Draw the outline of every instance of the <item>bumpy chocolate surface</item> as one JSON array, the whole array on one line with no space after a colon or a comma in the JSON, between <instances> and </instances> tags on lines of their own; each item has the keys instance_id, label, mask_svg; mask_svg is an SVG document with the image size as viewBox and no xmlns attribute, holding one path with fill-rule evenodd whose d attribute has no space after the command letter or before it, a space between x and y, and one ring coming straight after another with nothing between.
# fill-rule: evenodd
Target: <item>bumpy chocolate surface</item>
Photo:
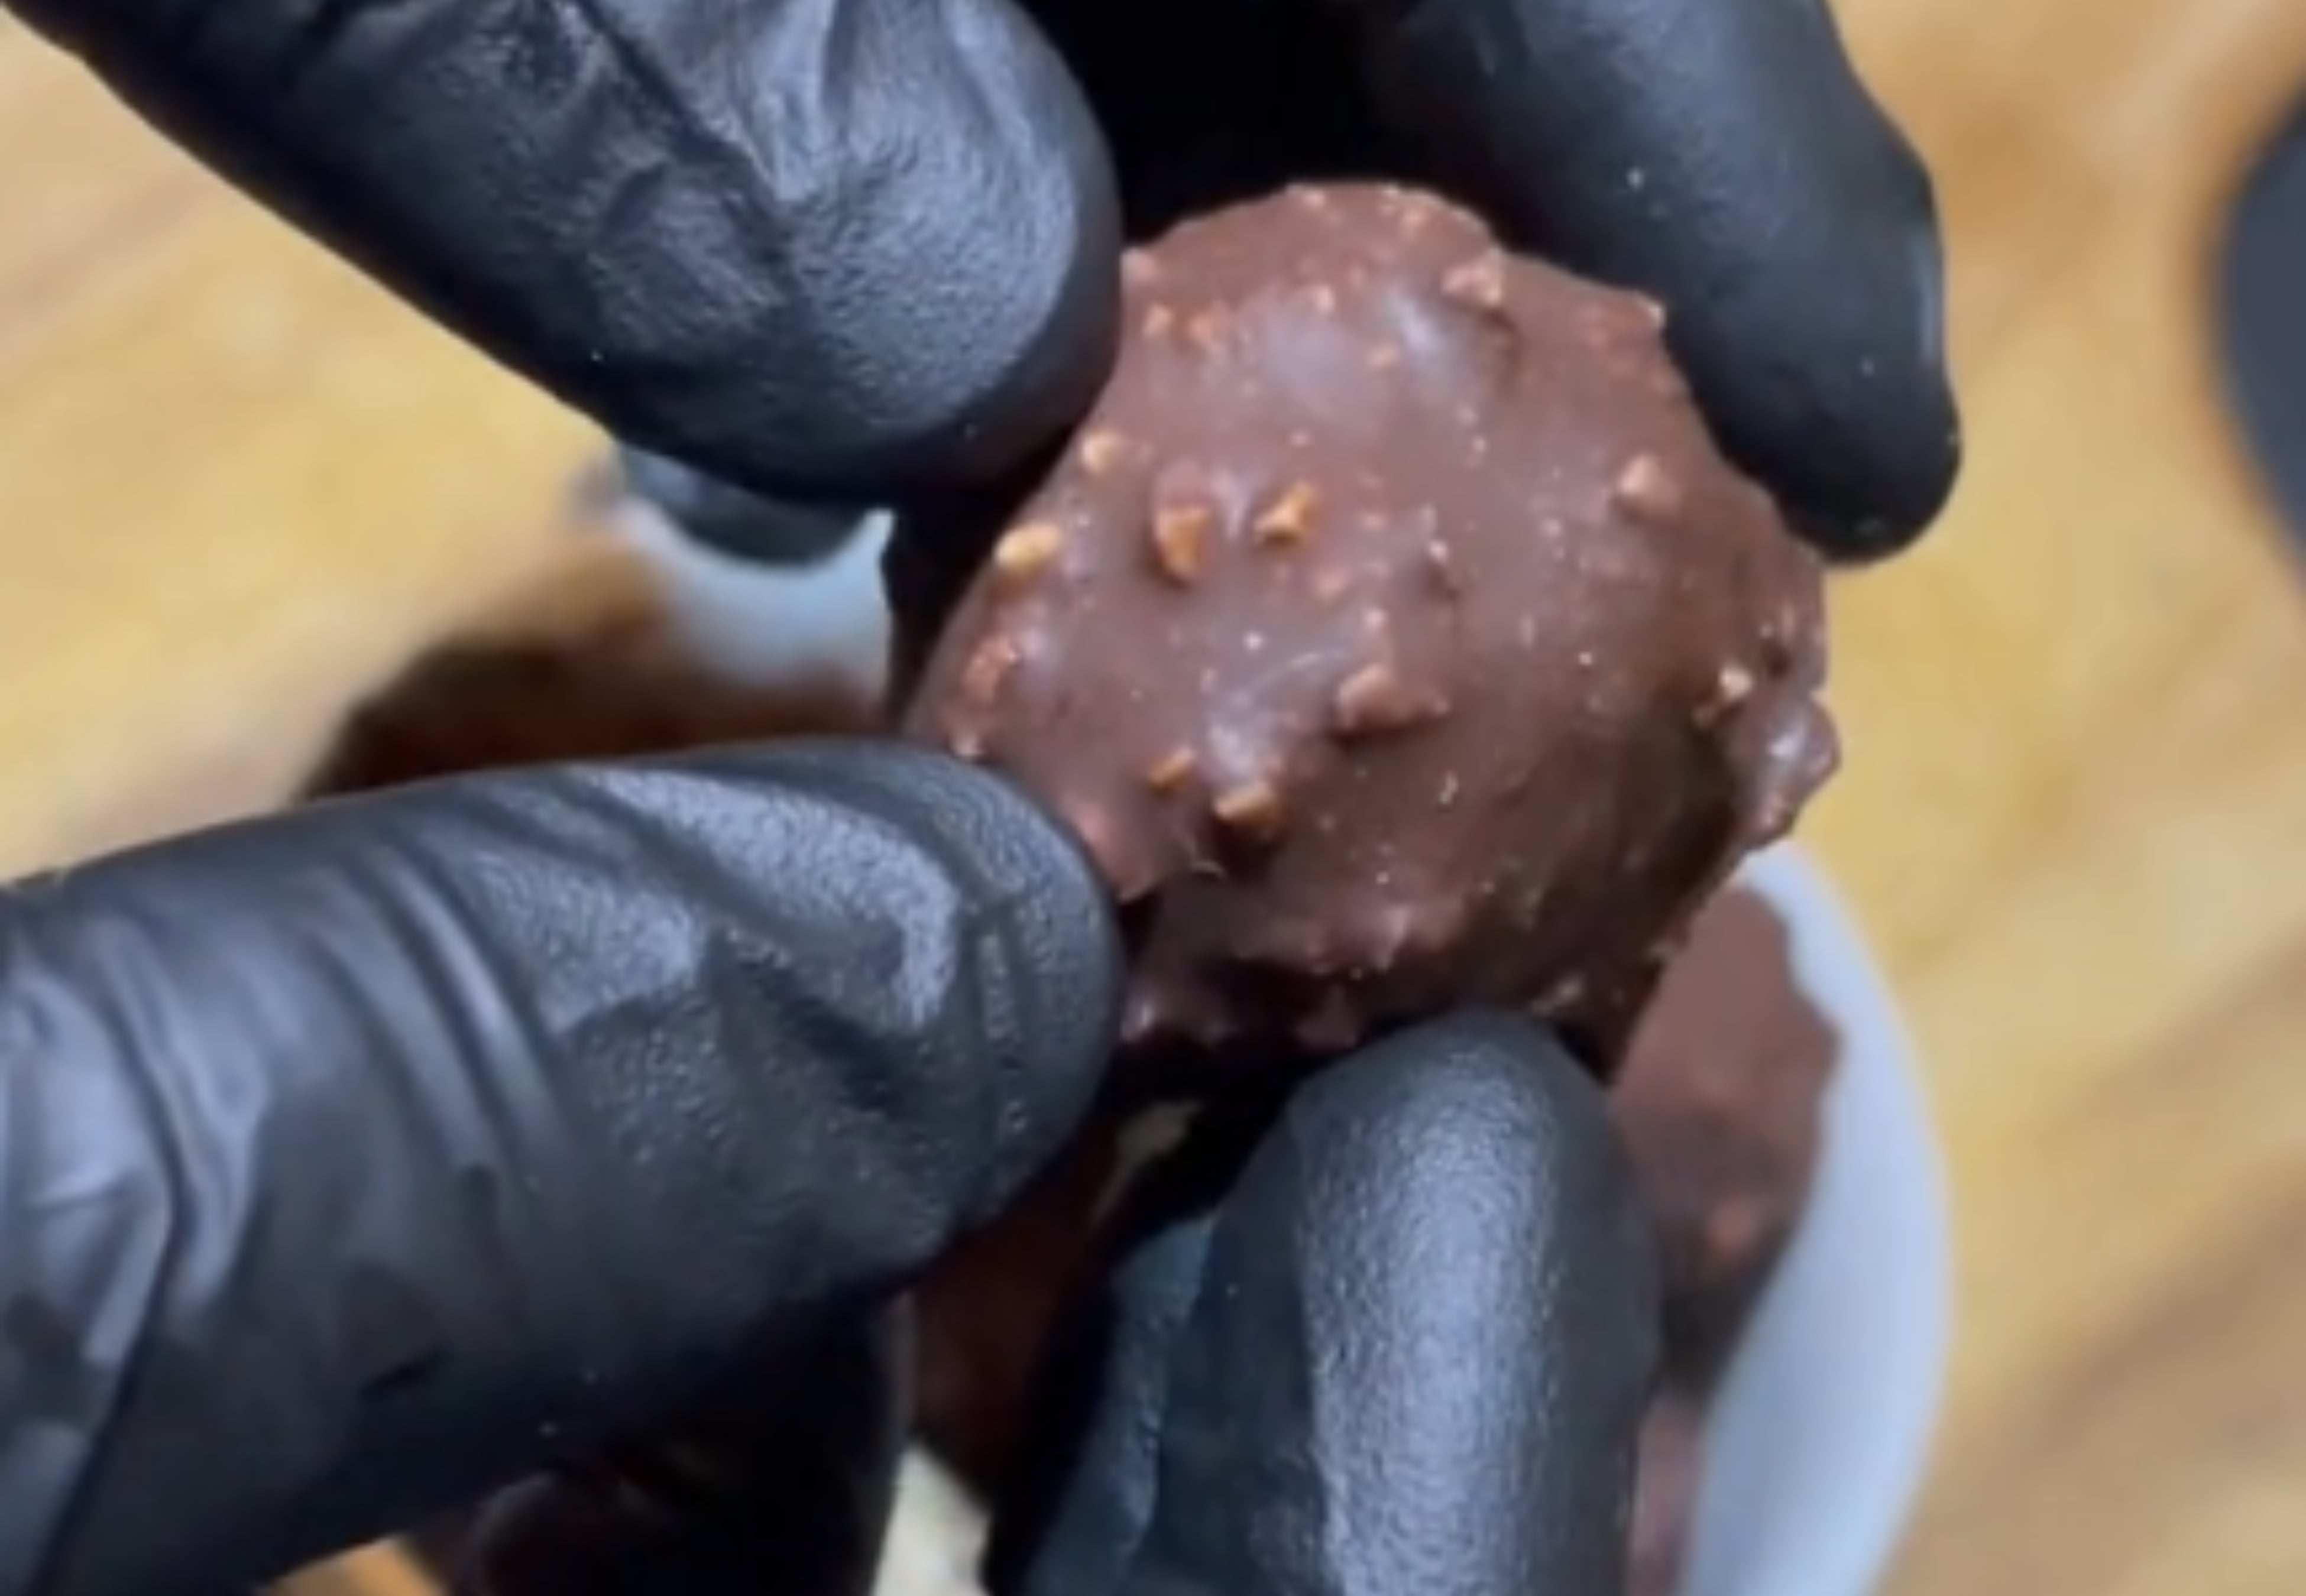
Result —
<instances>
[{"instance_id":1,"label":"bumpy chocolate surface","mask_svg":"<svg viewBox=\"0 0 2306 1596\"><path fill-rule=\"evenodd\" d=\"M1819 1152L1823 1101L1838 1051L1837 1034L1795 980L1786 926L1767 901L1747 890L1721 893L1697 917L1686 950L1670 969L1639 1028L1616 1088L1613 1105L1663 1251L1667 1356L1678 1378L1702 1382L1726 1356L1806 1203Z\"/></svg>"},{"instance_id":2,"label":"bumpy chocolate surface","mask_svg":"<svg viewBox=\"0 0 2306 1596\"><path fill-rule=\"evenodd\" d=\"M1125 1025L1130 1046L1327 1054L1388 1025L1472 1001L1530 1006L1606 1067L1688 914L1747 849L1781 832L1834 763L1832 730L1813 696L1823 672L1820 572L1760 491L1722 462L1662 346L1655 305L1504 254L1477 221L1428 197L1382 187L1302 189L1186 225L1126 263L1126 335L1115 378L1062 463L1014 520L937 640L908 714L909 731L1012 774L1072 822L1133 915L1140 949Z\"/></svg>"}]
</instances>

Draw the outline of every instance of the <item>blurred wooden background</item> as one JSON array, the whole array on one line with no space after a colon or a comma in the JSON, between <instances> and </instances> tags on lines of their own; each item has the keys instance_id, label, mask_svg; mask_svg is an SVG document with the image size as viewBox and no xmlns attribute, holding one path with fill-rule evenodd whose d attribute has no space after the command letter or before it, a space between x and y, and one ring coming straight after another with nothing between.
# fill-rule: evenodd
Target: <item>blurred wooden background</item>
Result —
<instances>
[{"instance_id":1,"label":"blurred wooden background","mask_svg":"<svg viewBox=\"0 0 2306 1596\"><path fill-rule=\"evenodd\" d=\"M1919 1029L1949 1142L1963 1227L1963 1337L1934 1486L1894 1583L1894 1596L2293 1596L2306 1563L2306 603L2223 420L2205 328L2206 269L2240 160L2306 73L2306 8L2293 0L1841 0L1852 41L1941 174L1956 267L1952 319L1972 440L1970 469L1952 521L1924 554L1843 588L1836 695L1852 742L1851 768L1810 832L1868 922ZM0 866L1 875L260 802L349 693L537 566L557 497L591 435L210 184L4 22L0 30Z\"/></svg>"}]
</instances>

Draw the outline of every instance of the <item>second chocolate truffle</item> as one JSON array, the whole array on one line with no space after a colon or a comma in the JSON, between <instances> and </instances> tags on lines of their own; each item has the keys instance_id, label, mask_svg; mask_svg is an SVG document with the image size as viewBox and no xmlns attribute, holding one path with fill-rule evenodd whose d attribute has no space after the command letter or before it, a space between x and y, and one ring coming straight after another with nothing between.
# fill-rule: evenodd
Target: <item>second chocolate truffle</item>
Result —
<instances>
[{"instance_id":1,"label":"second chocolate truffle","mask_svg":"<svg viewBox=\"0 0 2306 1596\"><path fill-rule=\"evenodd\" d=\"M1821 1149L1825 1097L1840 1052L1840 1037L1794 972L1789 927L1768 901L1754 892L1735 889L1720 894L1697 917L1686 951L1667 974L1625 1064L1612 1101L1662 1253L1668 1358L1677 1377L1703 1382L1728 1355L1807 1203Z\"/></svg>"},{"instance_id":2,"label":"second chocolate truffle","mask_svg":"<svg viewBox=\"0 0 2306 1596\"><path fill-rule=\"evenodd\" d=\"M1135 918L1140 950L1125 1021L1128 1044L1328 1054L1386 1026L1470 1001L1530 1007L1606 1068L1687 916L1745 852L1782 831L1834 762L1832 727L1813 697L1823 674L1820 571L1760 491L1723 463L1662 346L1655 305L1504 253L1476 220L1427 196L1379 186L1302 189L1185 226L1126 263L1124 339L1116 375L1065 459L1010 526L928 657L909 730L1019 778L1075 826Z\"/></svg>"}]
</instances>

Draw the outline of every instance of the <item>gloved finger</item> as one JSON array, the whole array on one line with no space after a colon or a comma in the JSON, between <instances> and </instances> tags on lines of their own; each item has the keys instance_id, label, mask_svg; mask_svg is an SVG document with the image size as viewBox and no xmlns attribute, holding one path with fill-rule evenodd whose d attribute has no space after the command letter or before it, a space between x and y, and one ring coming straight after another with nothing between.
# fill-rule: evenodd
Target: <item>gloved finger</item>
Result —
<instances>
[{"instance_id":1,"label":"gloved finger","mask_svg":"<svg viewBox=\"0 0 2306 1596\"><path fill-rule=\"evenodd\" d=\"M759 495L668 457L627 446L619 449L619 491L655 510L678 533L709 549L750 562L780 567L809 567L832 559L857 537L874 508Z\"/></svg>"},{"instance_id":2,"label":"gloved finger","mask_svg":"<svg viewBox=\"0 0 2306 1596\"><path fill-rule=\"evenodd\" d=\"M1516 1019L1467 1016L1389 1040L1305 1084L1229 1183L1222 1172L1231 1126L1202 1127L1178 1169L1140 1195L1166 1212L1123 1257L1106 1296L1063 1327L1029 1442L1037 1455L997 1520L989 1566L995 1590L1031 1596L1145 1595L1183 1590L1499 1595L1621 1589L1636 1443L1656 1351L1653 1265L1627 1168L1597 1088L1556 1042Z\"/></svg>"},{"instance_id":3,"label":"gloved finger","mask_svg":"<svg viewBox=\"0 0 2306 1596\"><path fill-rule=\"evenodd\" d=\"M1004 1203L1081 1119L1112 1040L1116 945L1097 884L1077 849L1010 789L969 769L897 747L812 746L440 783L208 834L21 886L0 898L0 1317L12 1327L0 1382L0 1587L80 1595L256 1583L297 1562L465 1501L658 1413L722 1376L746 1350L871 1309Z\"/></svg>"},{"instance_id":4,"label":"gloved finger","mask_svg":"<svg viewBox=\"0 0 2306 1596\"><path fill-rule=\"evenodd\" d=\"M799 1341L761 1347L738 1373L712 1386L682 1414L613 1442L599 1455L504 1492L479 1518L462 1549L452 1587L471 1596L866 1596L872 1587L890 1515L906 1429L902 1375L910 1352L901 1309Z\"/></svg>"},{"instance_id":5,"label":"gloved finger","mask_svg":"<svg viewBox=\"0 0 2306 1596\"><path fill-rule=\"evenodd\" d=\"M14 0L15 7L169 136L430 314L621 434L759 489L896 494L1006 466L1083 409L1111 360L1116 226L1106 154L1064 66L1005 0L429 0L349 7L308 0Z\"/></svg>"},{"instance_id":6,"label":"gloved finger","mask_svg":"<svg viewBox=\"0 0 2306 1596\"><path fill-rule=\"evenodd\" d=\"M1959 425L1944 366L1942 251L1931 182L1916 152L1859 80L1823 0L1318 0L1360 19L1368 81L1387 124L1469 192L1511 234L1584 272L1652 293L1670 310L1669 339L1727 449L1779 495L1799 525L1830 553L1854 558L1888 553L1916 536L1943 508L1959 470Z\"/></svg>"}]
</instances>

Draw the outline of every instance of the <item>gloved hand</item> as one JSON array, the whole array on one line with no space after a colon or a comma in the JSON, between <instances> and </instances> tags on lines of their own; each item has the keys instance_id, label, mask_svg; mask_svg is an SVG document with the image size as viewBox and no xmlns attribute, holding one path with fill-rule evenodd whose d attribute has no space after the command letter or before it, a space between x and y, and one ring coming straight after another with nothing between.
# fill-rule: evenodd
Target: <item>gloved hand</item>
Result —
<instances>
[{"instance_id":1,"label":"gloved hand","mask_svg":"<svg viewBox=\"0 0 2306 1596\"><path fill-rule=\"evenodd\" d=\"M567 1458L580 1469L527 1486L500 1508L482 1588L506 1592L755 1590L772 1571L798 1596L861 1590L879 1543L901 1415L887 1300L968 1225L990 1216L1080 1119L1111 1033L1113 943L1080 857L1002 787L910 749L799 747L448 783L218 832L13 889L0 903L0 1590L82 1596L235 1587ZM1046 1490L1004 1527L1011 1587L1028 1592L1398 1590L1411 1575L1470 1592L1611 1589L1632 1439L1655 1336L1646 1255L1596 1089L1561 1052L1518 1021L1466 1017L1388 1042L1298 1091L1240 1174L1241 1135L1211 1124L1148 1191L1109 1303L1086 1303L1043 1438ZM1386 1503L1363 1530L1328 1533L1334 1499Z\"/></svg>"},{"instance_id":2,"label":"gloved hand","mask_svg":"<svg viewBox=\"0 0 2306 1596\"><path fill-rule=\"evenodd\" d=\"M1114 941L1080 855L1008 789L966 768L902 747L791 747L600 770L509 775L338 803L137 853L0 892L0 1592L85 1596L237 1590L496 1487L768 1364L889 1410L884 1387L851 1376L875 1310L971 1225L986 1221L1071 1133L1094 1092L1115 1025ZM891 1438L846 1412L812 1435L798 1404L771 1417L822 1483L791 1503L831 1567L869 1563ZM807 1514L835 1489L861 1504L846 1523Z\"/></svg>"},{"instance_id":3,"label":"gloved hand","mask_svg":"<svg viewBox=\"0 0 2306 1596\"><path fill-rule=\"evenodd\" d=\"M115 1593L239 1583L695 1403L706 1427L730 1390L760 1393L809 1472L788 1567L852 1579L884 1479L890 1413L874 1306L1014 1187L1080 1114L1109 1020L1111 939L1070 851L976 779L895 752L715 757L651 773L537 776L336 809L116 860L0 900L0 1590ZM1079 414L1109 363L1118 236L1277 178L1388 173L1457 187L1518 239L1668 302L1677 346L1723 440L1836 552L1881 553L1920 530L1950 489L1958 448L1941 362L1935 218L1919 166L1855 81L1819 0L1046 1L1035 26L1001 0L539 0L525 4L18 0L16 8L175 138L443 321L628 437L762 491L882 503L995 479ZM1344 1588L1576 1589L1632 1431L1614 1348L1644 1289L1601 1182L1605 1142L1551 1085L1485 1143L1406 1083L1460 1080L1392 1051L1345 1067L1296 1107L1341 1144L1265 1143L1229 1199L1121 1276L1153 1303L1182 1279L1200 1304L1169 1338L1150 1307L1102 1412L1124 1415L1129 1370L1181 1374L1158 1467L1182 1493L1147 1504L1144 1459L1102 1431L1115 1508L1089 1473L1021 1563L1096 1577L1133 1557L1141 1590ZM1295 1340L1313 1361L1258 1414L1279 1437L1337 1436L1345 1402L1382 1401L1415 1467L1362 1443L1225 1455L1214 1417L1273 1370L1218 1354ZM1493 1267L1454 1302L1495 1309L1498 1395L1424 1319L1435 1256ZM1532 1473L1541 1509L1473 1548L1459 1513L1489 1459ZM1493 1154L1444 1209L1414 1155L1445 1131ZM713 1450L651 1453L659 1498L711 1492ZM1323 1192L1423 1191L1316 1225ZM1202 1527L1181 1519L1197 1483L1239 1493ZM1320 1514L1382 1496L1375 1540ZM1527 1258L1483 1250L1527 1216L1543 1219ZM1423 1251L1448 1214L1462 1248Z\"/></svg>"},{"instance_id":4,"label":"gloved hand","mask_svg":"<svg viewBox=\"0 0 2306 1596\"><path fill-rule=\"evenodd\" d=\"M1060 1325L1026 1432L1027 1455L998 1510L986 1576L995 1596L1276 1596L1280 1593L1612 1596L1623 1587L1636 1440L1657 1353L1658 1316L1647 1230L1597 1085L1549 1037L1512 1017L1466 1015L1398 1036L1316 1076L1281 1103L1207 1110L1186 1146L1140 1180L1114 1228L1109 1272ZM883 1370L904 1348L884 1327L824 1348L797 1391L790 1366L722 1386L692 1413L555 1478L529 1483L482 1516L462 1551L457 1584L474 1596L633 1596L636 1592L863 1592L870 1574L853 1528L887 1507L886 1479L857 1464L895 1430ZM812 1446L849 1472L809 1466Z\"/></svg>"},{"instance_id":5,"label":"gloved hand","mask_svg":"<svg viewBox=\"0 0 2306 1596\"><path fill-rule=\"evenodd\" d=\"M1921 530L1950 491L1959 448L1941 358L1939 240L1926 175L1852 74L1823 0L12 0L163 130L420 306L633 441L760 491L898 504L1002 472L1080 413L1112 358L1117 232L1291 178L1387 174L1444 183L1566 265L1654 293L1673 311L1671 338L1723 440L1834 551L1879 554Z\"/></svg>"},{"instance_id":6,"label":"gloved hand","mask_svg":"<svg viewBox=\"0 0 2306 1596\"><path fill-rule=\"evenodd\" d=\"M1659 1327L1647 1232L1597 1087L1555 1043L1516 1018L1466 1015L1393 1038L1334 1068L1290 1096L1276 1125L1210 1123L1133 1196L1112 1283L1076 1308L1050 1355L1021 1481L1004 1502L987 1562L997 1596L1172 1596L1183 1592L1615 1596L1624 1586L1636 1431L1650 1389Z\"/></svg>"}]
</instances>

